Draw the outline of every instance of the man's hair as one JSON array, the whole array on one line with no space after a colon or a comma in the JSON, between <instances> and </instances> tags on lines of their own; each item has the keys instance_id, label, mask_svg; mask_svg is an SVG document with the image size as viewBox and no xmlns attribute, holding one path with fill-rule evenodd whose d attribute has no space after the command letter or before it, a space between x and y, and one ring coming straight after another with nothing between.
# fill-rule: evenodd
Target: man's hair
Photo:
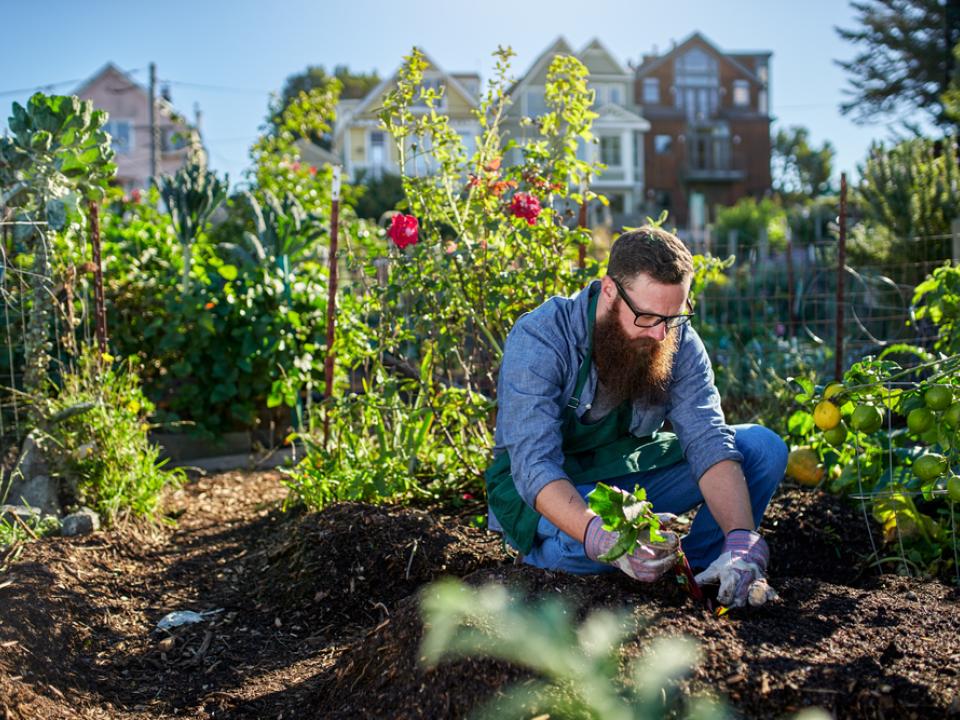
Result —
<instances>
[{"instance_id":1,"label":"man's hair","mask_svg":"<svg viewBox=\"0 0 960 720\"><path fill-rule=\"evenodd\" d=\"M676 285L691 277L693 273L693 265L691 253L679 238L661 228L649 225L644 226L624 233L617 238L612 247L608 264L607 274L622 284L640 273L645 273L658 283Z\"/></svg>"}]
</instances>

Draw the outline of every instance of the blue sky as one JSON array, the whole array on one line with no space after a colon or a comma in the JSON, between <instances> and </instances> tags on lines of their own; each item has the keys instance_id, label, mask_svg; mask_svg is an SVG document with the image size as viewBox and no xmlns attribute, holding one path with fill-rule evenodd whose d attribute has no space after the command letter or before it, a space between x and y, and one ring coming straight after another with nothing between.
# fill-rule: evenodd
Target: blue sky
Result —
<instances>
[{"instance_id":1,"label":"blue sky","mask_svg":"<svg viewBox=\"0 0 960 720\"><path fill-rule=\"evenodd\" d=\"M853 14L845 0L808 0L802 3L779 0L676 0L665 2L595 0L505 1L418 0L414 2L290 0L256 1L168 0L156 3L132 3L113 0L48 0L40 5L14 0L0 0L5 26L21 31L4 32L4 49L0 56L0 117L5 125L13 101L25 102L31 92L10 92L62 83L46 91L64 93L76 88L75 80L88 78L108 61L133 72L131 77L146 85L148 63L156 62L159 79L169 81L175 106L190 117L197 102L203 113L203 131L213 167L239 182L248 163L248 151L265 116L270 92L279 92L287 76L312 65L347 64L351 69L391 74L413 45L421 46L447 71L474 71L489 79L492 53L498 45L510 45L516 52L514 75L520 76L559 33L579 49L595 35L625 64L656 48L661 52L698 30L723 50L771 50L771 107L776 126L805 125L816 144L829 139L837 150L837 168L854 175L872 139L889 139L891 130L885 125L857 126L838 112L846 77L833 60L850 58L855 50L836 35L833 26L854 27Z\"/></svg>"}]
</instances>

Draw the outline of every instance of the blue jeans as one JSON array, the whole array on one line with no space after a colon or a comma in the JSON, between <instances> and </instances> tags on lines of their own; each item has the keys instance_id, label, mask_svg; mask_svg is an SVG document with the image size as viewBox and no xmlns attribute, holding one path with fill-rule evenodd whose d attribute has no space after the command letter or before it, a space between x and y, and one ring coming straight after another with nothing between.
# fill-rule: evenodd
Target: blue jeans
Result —
<instances>
[{"instance_id":1,"label":"blue jeans","mask_svg":"<svg viewBox=\"0 0 960 720\"><path fill-rule=\"evenodd\" d=\"M646 473L635 473L610 480L606 483L632 492L637 487L643 487L656 512L680 514L702 505L681 545L692 567L705 568L720 555L725 536L708 508L687 463L681 462L671 467ZM766 508L784 475L788 451L781 438L768 429L756 424L734 425L736 448L744 457L742 468L746 479L755 524L759 526ZM613 567L587 558L581 541L564 533L545 518L540 518L534 547L523 559L526 563L546 569L561 570L576 574L589 574L613 571ZM575 486L584 498L593 488L594 484Z\"/></svg>"}]
</instances>

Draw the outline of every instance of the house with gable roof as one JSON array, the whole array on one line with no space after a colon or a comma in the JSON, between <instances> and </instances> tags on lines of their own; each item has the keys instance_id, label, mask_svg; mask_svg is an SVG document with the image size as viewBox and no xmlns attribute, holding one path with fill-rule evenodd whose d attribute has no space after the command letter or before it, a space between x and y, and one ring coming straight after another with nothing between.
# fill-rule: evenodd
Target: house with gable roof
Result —
<instances>
[{"instance_id":1,"label":"house with gable roof","mask_svg":"<svg viewBox=\"0 0 960 720\"><path fill-rule=\"evenodd\" d=\"M577 53L561 35L537 57L530 68L509 90L512 103L506 112L503 127L504 140L515 139L519 145L537 137L537 128L520 125L523 117L535 118L547 111L544 93L549 66L557 55L570 55L578 58L589 71L588 86L595 91L595 111L598 115L593 124L594 143L582 145L580 153L582 159L601 162L607 167L592 182L592 188L610 199L610 208L597 205L598 219L619 225L635 223L644 209L644 137L650 126L633 102L633 76L598 39L594 38ZM521 156L518 148L508 160L518 164Z\"/></svg>"},{"instance_id":2,"label":"house with gable roof","mask_svg":"<svg viewBox=\"0 0 960 720\"><path fill-rule=\"evenodd\" d=\"M82 99L92 101L95 107L106 111L109 116L105 129L111 136L117 168L116 182L126 191L148 187L150 178L150 153L151 139L150 116L150 98L149 91L112 63L108 63L73 92ZM173 174L183 165L188 156L192 137L199 148L199 131L174 109L168 92L164 90L156 100L156 122L158 133L156 157L157 174Z\"/></svg>"},{"instance_id":3,"label":"house with gable roof","mask_svg":"<svg viewBox=\"0 0 960 720\"><path fill-rule=\"evenodd\" d=\"M669 224L696 234L714 219L716 206L727 206L746 196L761 198L771 190L769 70L771 52L723 52L697 31L665 53L645 55L635 71L634 99L651 126L645 137L644 160L648 202L651 216L666 208L670 214Z\"/></svg>"},{"instance_id":4,"label":"house with gable roof","mask_svg":"<svg viewBox=\"0 0 960 720\"><path fill-rule=\"evenodd\" d=\"M385 97L396 85L396 72L375 87L363 99L343 100L338 105L332 141L333 151L342 161L347 177L355 183L364 177L379 177L385 174L400 174L399 159L394 141L382 127L377 116ZM473 155L481 128L474 113L478 106L480 79L475 73L447 73L428 55L424 53L428 66L423 75L423 87L444 91L438 108L449 117L451 127L461 135L468 155ZM408 160L407 173L411 175L429 174L437 170L429 154L413 150L405 154ZM427 112L426 105L420 100L411 110Z\"/></svg>"}]
</instances>

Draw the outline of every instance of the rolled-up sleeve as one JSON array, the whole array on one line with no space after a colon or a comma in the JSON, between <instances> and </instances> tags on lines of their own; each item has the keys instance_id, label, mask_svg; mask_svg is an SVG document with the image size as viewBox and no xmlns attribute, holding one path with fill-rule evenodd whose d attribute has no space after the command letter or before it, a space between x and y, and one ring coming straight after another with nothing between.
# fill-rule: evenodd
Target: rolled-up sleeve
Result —
<instances>
[{"instance_id":1,"label":"rolled-up sleeve","mask_svg":"<svg viewBox=\"0 0 960 720\"><path fill-rule=\"evenodd\" d=\"M723 460L743 461L743 456L736 448L734 430L727 425L721 406L721 400L714 381L714 375L708 354L700 338L692 327L686 326L674 365L674 370L667 412L667 417L679 439L694 478L698 481L709 468Z\"/></svg>"},{"instance_id":2,"label":"rolled-up sleeve","mask_svg":"<svg viewBox=\"0 0 960 720\"><path fill-rule=\"evenodd\" d=\"M563 467L562 436L562 417L568 364L556 340L543 331L531 317L527 316L508 336L501 365L498 390L497 447L509 452L514 483L521 498L532 507L539 492L550 482L566 477Z\"/></svg>"}]
</instances>

